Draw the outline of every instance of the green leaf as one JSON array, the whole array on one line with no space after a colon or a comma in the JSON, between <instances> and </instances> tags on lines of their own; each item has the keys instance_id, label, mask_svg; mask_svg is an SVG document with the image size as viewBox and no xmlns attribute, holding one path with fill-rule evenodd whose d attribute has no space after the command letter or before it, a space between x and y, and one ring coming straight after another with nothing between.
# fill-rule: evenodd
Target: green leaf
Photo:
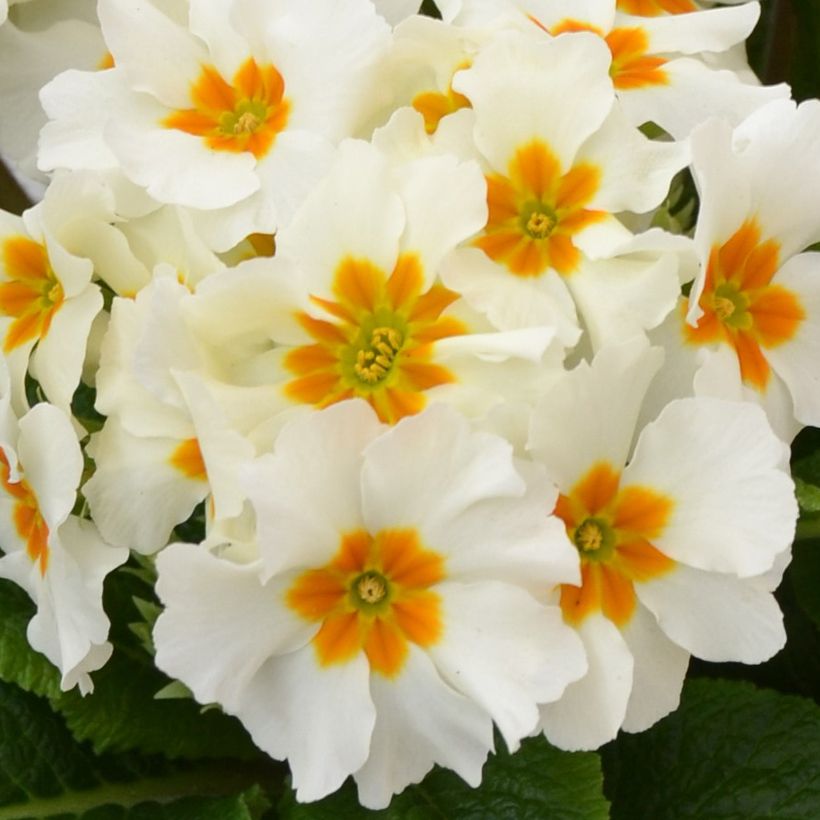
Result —
<instances>
[{"instance_id":1,"label":"green leaf","mask_svg":"<svg viewBox=\"0 0 820 820\"><path fill-rule=\"evenodd\" d=\"M269 776L257 766L206 763L184 768L159 760L142 760L134 757L96 758L74 740L59 719L48 707L47 702L10 684L0 682L0 803L0 820L23 820L29 818L59 818L63 820L223 820L256 820L265 806L255 781Z\"/></svg>"},{"instance_id":2,"label":"green leaf","mask_svg":"<svg viewBox=\"0 0 820 820\"><path fill-rule=\"evenodd\" d=\"M816 513L820 512L820 487L809 483L798 477L795 477L795 485L796 495L801 511L809 513Z\"/></svg>"},{"instance_id":3,"label":"green leaf","mask_svg":"<svg viewBox=\"0 0 820 820\"><path fill-rule=\"evenodd\" d=\"M599 757L593 753L570 753L557 750L541 737L525 740L520 751L513 755L502 750L485 764L482 786L473 790L452 772L436 768L420 785L409 787L392 801L388 809L381 811L366 811L359 806L355 788L349 780L337 794L316 803L302 804L296 802L292 790L285 794L279 806L281 820L360 820L367 817L376 820L426 820L439 817L451 820L548 820L607 820L608 804L602 793L602 778Z\"/></svg>"},{"instance_id":4,"label":"green leaf","mask_svg":"<svg viewBox=\"0 0 820 820\"><path fill-rule=\"evenodd\" d=\"M162 754L170 758L211 758L232 757L251 759L261 755L237 720L217 710L202 714L200 704L188 699L156 699L155 694L168 686L169 679L153 667L150 656L136 648L120 646L106 665L94 675L95 691L83 698L76 690L63 694L53 702L77 740L89 740L97 752L115 752L134 750L147 754Z\"/></svg>"},{"instance_id":5,"label":"green leaf","mask_svg":"<svg viewBox=\"0 0 820 820\"><path fill-rule=\"evenodd\" d=\"M25 592L13 582L0 578L0 680L14 683L23 689L39 695L56 696L60 693L60 676L58 670L41 654L31 648L26 637L27 625L34 613L36 607Z\"/></svg>"},{"instance_id":6,"label":"green leaf","mask_svg":"<svg viewBox=\"0 0 820 820\"><path fill-rule=\"evenodd\" d=\"M643 734L623 735L603 749L607 792L612 802L612 820L632 820L645 817L660 820L816 820L820 815L820 706L807 699L759 689L748 683L735 681L693 680L685 686L680 709Z\"/></svg>"}]
</instances>

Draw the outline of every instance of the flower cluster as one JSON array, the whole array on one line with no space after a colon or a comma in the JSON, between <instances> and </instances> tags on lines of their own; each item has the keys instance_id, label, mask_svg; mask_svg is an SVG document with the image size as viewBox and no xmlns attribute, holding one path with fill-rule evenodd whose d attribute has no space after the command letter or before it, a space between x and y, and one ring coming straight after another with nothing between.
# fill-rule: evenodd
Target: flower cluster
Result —
<instances>
[{"instance_id":1,"label":"flower cluster","mask_svg":"<svg viewBox=\"0 0 820 820\"><path fill-rule=\"evenodd\" d=\"M675 0L439 0L440 20L418 15L419 2L390 0L100 0L98 5L31 0L13 5L0 31L0 95L9 95L11 69L27 54L31 88L17 88L21 117L0 124L0 147L22 173L47 184L41 201L19 217L0 211L0 575L21 585L37 604L28 640L60 669L63 688L87 691L111 652L102 597L103 578L135 553L155 567L160 614L153 631L156 665L206 703L238 717L262 751L289 764L299 800L318 800L353 775L362 805L379 808L438 763L477 786L497 728L510 751L535 732L562 749L594 749L623 731L642 731L676 708L690 657L759 664L781 649L786 635L773 593L789 560L797 512L787 446L802 425L820 426L820 257L807 249L820 238L820 102L793 103L788 86L761 87L745 62L743 43L759 17L759 3ZM203 514L202 542L182 543L174 527ZM694 181L699 212L677 208ZM79 395L94 397L95 422L78 410Z\"/></svg>"}]
</instances>

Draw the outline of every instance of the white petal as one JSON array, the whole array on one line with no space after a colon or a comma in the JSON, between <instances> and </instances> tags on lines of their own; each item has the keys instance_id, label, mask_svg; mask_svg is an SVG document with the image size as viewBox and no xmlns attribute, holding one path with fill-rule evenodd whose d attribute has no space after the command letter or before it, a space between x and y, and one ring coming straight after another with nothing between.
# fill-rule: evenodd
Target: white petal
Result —
<instances>
[{"instance_id":1,"label":"white petal","mask_svg":"<svg viewBox=\"0 0 820 820\"><path fill-rule=\"evenodd\" d=\"M189 87L198 77L201 65L207 60L207 53L188 32L163 14L151 3L136 4L127 0L100 0L98 12L106 43L114 56L117 69L124 74L130 87L137 91L151 93L169 107L185 109L191 107Z\"/></svg>"},{"instance_id":2,"label":"white petal","mask_svg":"<svg viewBox=\"0 0 820 820\"><path fill-rule=\"evenodd\" d=\"M764 349L764 355L779 376L786 382L794 402L794 415L802 424L820 427L820 376L817 365L817 352L820 348L820 283L817 278L820 267L820 253L804 253L789 259L774 277L773 284L782 286L796 295L805 312L806 318L798 324L794 337L784 344Z\"/></svg>"},{"instance_id":3,"label":"white petal","mask_svg":"<svg viewBox=\"0 0 820 820\"><path fill-rule=\"evenodd\" d=\"M542 140L556 153L564 170L569 168L581 143L601 125L613 104L614 94L608 72L612 56L598 35L583 33L569 37L542 39L512 33L499 36L477 56L470 69L457 73L452 87L469 98L476 115L476 143L495 169L503 173L517 148L535 138Z\"/></svg>"},{"instance_id":4,"label":"white petal","mask_svg":"<svg viewBox=\"0 0 820 820\"><path fill-rule=\"evenodd\" d=\"M696 657L713 662L738 661L745 663L760 663L768 659L784 646L786 639L782 615L774 597L757 578L738 578L679 565L673 571L647 582L634 584L639 600L655 615L659 626L668 637Z\"/></svg>"},{"instance_id":5,"label":"white petal","mask_svg":"<svg viewBox=\"0 0 820 820\"><path fill-rule=\"evenodd\" d=\"M63 523L72 510L83 467L83 461L78 441L68 417L59 409L46 403L36 404L20 421L20 436L18 444L18 456L25 472L25 477L37 498L41 514L52 532Z\"/></svg>"},{"instance_id":6,"label":"white petal","mask_svg":"<svg viewBox=\"0 0 820 820\"><path fill-rule=\"evenodd\" d=\"M93 321L103 307L103 297L98 287L92 285L76 297L63 303L54 316L47 334L41 338L32 356L30 367L31 373L39 382L50 401L68 411L72 397L80 381L90 329Z\"/></svg>"},{"instance_id":7,"label":"white petal","mask_svg":"<svg viewBox=\"0 0 820 820\"><path fill-rule=\"evenodd\" d=\"M409 784L419 782L435 764L454 770L472 787L477 787L481 780L481 770L488 753L493 747L492 719L485 711L445 683L426 654L411 643L408 656L398 677L389 679L375 673L371 677L370 687L377 714L367 762L354 776L358 787L359 800L365 808L378 809L387 807L393 794L400 792Z\"/></svg>"},{"instance_id":8,"label":"white petal","mask_svg":"<svg viewBox=\"0 0 820 820\"><path fill-rule=\"evenodd\" d=\"M677 708L689 660L689 653L670 640L660 629L654 616L639 604L621 633L632 655L634 662L632 688L622 728L630 733L643 731Z\"/></svg>"},{"instance_id":9,"label":"white petal","mask_svg":"<svg viewBox=\"0 0 820 820\"><path fill-rule=\"evenodd\" d=\"M695 397L671 402L656 420L643 429L632 460L623 473L621 486L638 485L648 487L674 501L668 522L652 543L669 557L700 569L734 573L742 577L760 574L771 568L777 554L789 548L797 515L793 486L787 471L788 448L772 433L762 410L755 405Z\"/></svg>"},{"instance_id":10,"label":"white petal","mask_svg":"<svg viewBox=\"0 0 820 820\"><path fill-rule=\"evenodd\" d=\"M347 663L319 667L311 644L299 650L270 659L249 684L235 712L260 748L276 759L288 759L298 801L317 800L338 789L347 776L359 770L368 757L376 710L369 693L369 666L363 653Z\"/></svg>"},{"instance_id":11,"label":"white petal","mask_svg":"<svg viewBox=\"0 0 820 820\"><path fill-rule=\"evenodd\" d=\"M325 295L329 292L334 274L340 262L347 257L367 259L389 275L395 264L398 253L398 241L405 225L405 218L400 199L390 185L387 162L373 147L360 141L348 140L340 147L337 159L327 178L317 186L289 225L277 235L277 247L279 252L296 260L305 273L310 292ZM317 225L322 226L317 237Z\"/></svg>"},{"instance_id":12,"label":"white petal","mask_svg":"<svg viewBox=\"0 0 820 820\"><path fill-rule=\"evenodd\" d=\"M94 435L88 449L96 464L94 473L81 489L88 502L92 517L103 535L110 543L131 548L145 554L155 552L166 544L173 527L188 518L196 505L204 499L209 491L208 481L187 477L172 465L171 458L181 441L177 439L133 436L123 429L115 416L108 419L100 432Z\"/></svg>"},{"instance_id":13,"label":"white petal","mask_svg":"<svg viewBox=\"0 0 820 820\"><path fill-rule=\"evenodd\" d=\"M157 561L158 574L157 593L165 608L154 628L157 667L184 682L202 704L218 702L232 712L236 709L253 677L268 658L279 652L290 652L307 643L317 627L296 616L285 604L284 594L292 578L284 577L267 586L261 584L258 564L241 565L217 557L201 546L188 544L173 544L159 554Z\"/></svg>"},{"instance_id":14,"label":"white petal","mask_svg":"<svg viewBox=\"0 0 820 820\"><path fill-rule=\"evenodd\" d=\"M319 412L307 414L289 423L278 436L275 453L258 459L243 472L240 479L257 515L260 549L266 569L271 574L290 567L313 567L325 564L337 551L341 534L362 528L359 478L363 449L383 428L366 402L356 400L337 404Z\"/></svg>"},{"instance_id":15,"label":"white petal","mask_svg":"<svg viewBox=\"0 0 820 820\"><path fill-rule=\"evenodd\" d=\"M406 526L420 527L424 531L433 531L477 502L497 497L521 497L525 491L525 483L513 466L511 445L499 437L472 431L468 422L454 410L443 405L433 405L422 413L405 419L376 440L366 449L362 474L362 506L368 529L374 533L387 527ZM428 545L433 549L447 551L447 543Z\"/></svg>"},{"instance_id":16,"label":"white petal","mask_svg":"<svg viewBox=\"0 0 820 820\"><path fill-rule=\"evenodd\" d=\"M430 648L429 653L441 674L450 685L476 702L491 714L511 751L516 750L522 737L532 732L538 719L537 703L551 702L559 698L569 683L582 675L586 668L582 646L576 634L563 621L558 606L545 607L521 589L494 581L465 585L445 581L436 588L442 595L444 632L441 641Z\"/></svg>"},{"instance_id":17,"label":"white petal","mask_svg":"<svg viewBox=\"0 0 820 820\"><path fill-rule=\"evenodd\" d=\"M126 176L145 189L150 196L161 202L206 209L230 206L259 190L260 182L255 170L256 161L249 152L237 153L209 149L201 138L176 129L156 126L167 111L147 99L129 100L130 108L118 118L107 123L105 133L106 142L115 153Z\"/></svg>"},{"instance_id":18,"label":"white petal","mask_svg":"<svg viewBox=\"0 0 820 820\"><path fill-rule=\"evenodd\" d=\"M459 243L483 228L487 221L486 183L477 163L461 163L450 155L418 159L402 167L399 182L406 213L407 222L402 239L403 251L419 252L428 286L432 284L443 256Z\"/></svg>"},{"instance_id":19,"label":"white petal","mask_svg":"<svg viewBox=\"0 0 820 820\"><path fill-rule=\"evenodd\" d=\"M639 337L629 342L603 348L596 356L591 365L583 362L554 386L534 410L528 447L563 491L568 491L597 461L607 461L618 471L625 463L630 450L640 407L648 386L662 362L662 352Z\"/></svg>"},{"instance_id":20,"label":"white petal","mask_svg":"<svg viewBox=\"0 0 820 820\"><path fill-rule=\"evenodd\" d=\"M572 751L594 749L615 737L624 719L632 684L633 660L627 644L613 623L601 615L595 614L586 618L578 629L585 650L589 668L585 676L569 686L563 696L557 702L541 706L541 725L548 740L560 748Z\"/></svg>"}]
</instances>

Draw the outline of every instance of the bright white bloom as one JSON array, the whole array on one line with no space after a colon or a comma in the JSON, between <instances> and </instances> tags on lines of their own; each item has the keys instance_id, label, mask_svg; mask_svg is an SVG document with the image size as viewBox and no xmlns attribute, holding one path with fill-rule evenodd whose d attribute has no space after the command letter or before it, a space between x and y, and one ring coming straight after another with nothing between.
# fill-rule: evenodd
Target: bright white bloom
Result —
<instances>
[{"instance_id":1,"label":"bright white bloom","mask_svg":"<svg viewBox=\"0 0 820 820\"><path fill-rule=\"evenodd\" d=\"M166 608L154 627L158 666L187 684L201 703L216 702L241 719L257 745L273 757L289 761L299 800L316 800L337 788L352 773L364 806L385 807L393 794L424 776L435 763L453 769L471 785L479 784L495 721L511 750L536 727L539 703L551 702L586 669L579 641L562 620L558 607L541 605L531 592L564 582L577 582L577 560L559 522L547 514L555 495L540 481L528 486L514 468L511 447L497 436L473 432L455 411L438 405L385 431L368 404L355 400L300 417L282 430L274 452L248 467L245 484L258 519L259 561L234 563L230 545L218 556L200 546L176 543L159 554L157 591Z\"/></svg>"},{"instance_id":2,"label":"bright white bloom","mask_svg":"<svg viewBox=\"0 0 820 820\"><path fill-rule=\"evenodd\" d=\"M361 114L362 96L370 86L370 70L389 36L389 29L368 0L311 0L281 5L191 0L187 28L151 5L119 0L101 0L99 14L105 40L113 56L115 67L102 73L66 72L43 89L41 99L52 121L42 130L40 168L119 168L158 201L212 212L207 223L215 246L224 251L251 232L271 232L284 222L328 165L333 143L350 134Z\"/></svg>"},{"instance_id":3,"label":"bright white bloom","mask_svg":"<svg viewBox=\"0 0 820 820\"><path fill-rule=\"evenodd\" d=\"M188 328L218 364L214 379L243 388L276 385L282 408L321 407L356 396L368 400L383 421L392 422L420 411L430 400L454 404L474 418L515 395L533 393L556 373L542 361L554 334L551 329L538 327L499 333L436 279L442 257L485 222L485 185L477 165L448 156L425 156L395 165L367 142L344 142L333 170L311 195L289 226L277 234L277 256L271 260L253 260L205 280L183 307Z\"/></svg>"},{"instance_id":4,"label":"bright white bloom","mask_svg":"<svg viewBox=\"0 0 820 820\"><path fill-rule=\"evenodd\" d=\"M581 558L582 584L561 587L561 606L566 621L575 626L584 641L590 665L588 676L570 686L562 700L542 708L542 726L550 742L567 749L593 748L613 738L620 727L639 732L676 708L690 654L709 661L763 662L785 644L782 616L772 593L787 562L798 511L788 470L788 448L772 433L761 410L752 404L703 398L676 400L642 430L632 452L637 418L646 388L660 365L661 351L639 340L601 350L591 365L582 363L551 391L534 413L529 447L560 488L555 514L563 520Z\"/></svg>"},{"instance_id":5,"label":"bright white bloom","mask_svg":"<svg viewBox=\"0 0 820 820\"><path fill-rule=\"evenodd\" d=\"M714 65L700 55L719 55L742 43L751 32L760 14L758 2L682 14L655 16L630 16L623 7L616 9L616 0L465 0L456 22L476 25L491 22L554 37L585 31L594 32L604 40L610 52L610 70L622 109L636 127L651 120L679 140L686 137L693 127L711 115L725 116L735 123L768 101L789 96L789 86L762 87L731 71Z\"/></svg>"},{"instance_id":6,"label":"bright white bloom","mask_svg":"<svg viewBox=\"0 0 820 820\"><path fill-rule=\"evenodd\" d=\"M94 689L88 673L100 668L110 656L113 647L106 641L110 624L102 606L103 577L126 560L129 551L104 544L93 523L71 515L84 462L71 422L62 411L44 402L33 407L18 423L10 407L7 374L3 367L0 404L0 536L5 554L0 560L0 575L21 585L37 605L37 612L28 625L27 637L33 648L43 653L61 671L61 686L65 691L77 685L84 694Z\"/></svg>"},{"instance_id":7,"label":"bright white bloom","mask_svg":"<svg viewBox=\"0 0 820 820\"><path fill-rule=\"evenodd\" d=\"M820 239L820 173L816 160L820 149L820 103L812 101L799 105L783 100L762 108L734 130L718 120L705 124L693 134L693 172L701 201L694 241L702 267L692 289L688 313L684 304L670 319L660 339L668 346L670 361L666 396L691 392L693 376L699 393L756 401L765 408L776 431L788 442L801 425L820 425L820 377L816 357L820 342L820 254L802 251Z\"/></svg>"},{"instance_id":8,"label":"bright white bloom","mask_svg":"<svg viewBox=\"0 0 820 820\"><path fill-rule=\"evenodd\" d=\"M552 40L509 31L480 52L470 68L455 75L452 86L470 101L473 111L461 111L442 122L435 139L452 142L456 130L475 121L459 148L469 156L477 154L486 170L488 217L479 235L445 262L442 280L501 329L547 324L556 328L563 343L574 344L580 333L575 312L578 306L597 346L612 336L626 338L660 323L671 309L679 291L677 252L687 241L655 231L636 238L614 214L625 211L648 212L665 198L671 178L688 160L684 145L652 142L625 121L615 105L615 96L608 70L611 56L599 38L587 33Z\"/></svg>"},{"instance_id":9,"label":"bright white bloom","mask_svg":"<svg viewBox=\"0 0 820 820\"><path fill-rule=\"evenodd\" d=\"M103 305L102 293L92 281L93 262L81 254L75 254L72 245L82 233L82 218L77 218L77 209L98 210L100 203L94 179L66 176L54 181L42 202L25 212L22 218L0 211L0 337L11 375L13 404L19 416L27 407L23 381L27 370L36 378L48 399L68 412L72 397L80 380L91 324Z\"/></svg>"}]
</instances>

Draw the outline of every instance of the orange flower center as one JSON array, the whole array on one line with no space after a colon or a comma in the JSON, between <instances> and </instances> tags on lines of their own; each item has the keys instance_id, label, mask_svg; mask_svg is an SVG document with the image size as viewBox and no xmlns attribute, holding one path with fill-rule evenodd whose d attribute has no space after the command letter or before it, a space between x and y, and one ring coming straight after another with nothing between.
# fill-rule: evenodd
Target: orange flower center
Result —
<instances>
[{"instance_id":1,"label":"orange flower center","mask_svg":"<svg viewBox=\"0 0 820 820\"><path fill-rule=\"evenodd\" d=\"M0 281L0 314L15 318L7 329L3 345L3 352L7 353L29 341L46 337L53 317L60 308L64 299L63 289L52 268L44 246L26 237L17 236L5 240L2 245L2 274L4 281Z\"/></svg>"},{"instance_id":2,"label":"orange flower center","mask_svg":"<svg viewBox=\"0 0 820 820\"><path fill-rule=\"evenodd\" d=\"M26 480L22 479L16 482L10 482L10 466L5 452L0 449L0 483L5 491L15 500L12 517L17 533L26 546L26 553L33 563L38 565L41 576L45 576L47 570L49 555L48 541L49 529L42 517L36 496Z\"/></svg>"},{"instance_id":3,"label":"orange flower center","mask_svg":"<svg viewBox=\"0 0 820 820\"><path fill-rule=\"evenodd\" d=\"M658 16L665 13L672 14L679 14L697 11L698 7L690 0L617 0L617 10L623 13L639 16Z\"/></svg>"},{"instance_id":4,"label":"orange flower center","mask_svg":"<svg viewBox=\"0 0 820 820\"><path fill-rule=\"evenodd\" d=\"M293 349L285 357L283 366L297 377L285 385L285 394L293 400L322 407L353 397L361 397L368 401L384 423L393 423L405 416L417 413L425 406L424 390L454 381L455 377L449 370L433 361L435 342L443 338L466 333L463 323L441 314L458 296L438 284L422 294L423 277L418 256L404 253L389 276L367 260L347 258L340 263L334 278L335 301L312 297L312 301L331 315L332 320L317 319L303 312L296 317L315 343Z\"/></svg>"},{"instance_id":5,"label":"orange flower center","mask_svg":"<svg viewBox=\"0 0 820 820\"><path fill-rule=\"evenodd\" d=\"M806 314L795 293L771 282L779 267L780 244L772 239L761 241L761 230L755 219L746 221L724 244L714 246L710 254L703 291L699 301L703 314L694 328L684 323L684 337L687 343L698 345L719 342L729 344L736 351L743 381L759 390L766 390L772 372L763 351L787 342L794 337Z\"/></svg>"},{"instance_id":6,"label":"orange flower center","mask_svg":"<svg viewBox=\"0 0 820 820\"><path fill-rule=\"evenodd\" d=\"M284 96L284 79L273 65L258 65L253 58L248 58L239 68L230 84L211 65L203 66L199 77L191 87L192 108L176 111L162 120L162 125L203 138L211 149L235 152L250 152L259 160L269 152L277 136L287 125L291 104Z\"/></svg>"},{"instance_id":7,"label":"orange flower center","mask_svg":"<svg viewBox=\"0 0 820 820\"><path fill-rule=\"evenodd\" d=\"M337 554L325 567L306 571L298 577L286 595L287 605L304 619L322 624L312 641L319 664L325 666L349 661L364 651L372 670L390 678L400 673L407 655L409 642L425 648L436 643L443 633L440 596L429 588L444 579L444 559L439 554L423 547L414 529L388 529L373 535L361 529L342 536Z\"/></svg>"},{"instance_id":8,"label":"orange flower center","mask_svg":"<svg viewBox=\"0 0 820 820\"><path fill-rule=\"evenodd\" d=\"M579 264L580 254L571 237L587 226L606 217L604 212L584 208L598 190L601 177L600 169L589 163L580 163L563 174L559 160L545 143L537 139L518 148L508 166L508 177L497 174L487 176L488 221L483 233L473 242L493 260L505 265L513 274L524 277L539 276L551 268L563 275L573 272Z\"/></svg>"},{"instance_id":9,"label":"orange flower center","mask_svg":"<svg viewBox=\"0 0 820 820\"><path fill-rule=\"evenodd\" d=\"M596 33L606 41L612 56L612 61L609 72L616 89L627 90L641 87L668 84L668 75L661 68L667 61L663 58L648 54L649 46L649 37L645 30L639 27L624 27L612 29L607 35L602 30L591 24L571 19L565 19L548 29L536 18L530 15L528 19L551 36L557 36L563 33L582 32L586 31Z\"/></svg>"},{"instance_id":10,"label":"orange flower center","mask_svg":"<svg viewBox=\"0 0 820 820\"><path fill-rule=\"evenodd\" d=\"M591 613L600 611L618 626L622 626L629 621L637 605L633 582L649 580L673 569L676 564L650 543L664 530L674 505L671 499L649 488L640 486L619 487L620 475L609 464L602 462L593 466L568 494L559 496L555 513L565 524L569 536L578 549L581 561L582 586L562 585L560 601L565 620L576 625Z\"/></svg>"}]
</instances>

